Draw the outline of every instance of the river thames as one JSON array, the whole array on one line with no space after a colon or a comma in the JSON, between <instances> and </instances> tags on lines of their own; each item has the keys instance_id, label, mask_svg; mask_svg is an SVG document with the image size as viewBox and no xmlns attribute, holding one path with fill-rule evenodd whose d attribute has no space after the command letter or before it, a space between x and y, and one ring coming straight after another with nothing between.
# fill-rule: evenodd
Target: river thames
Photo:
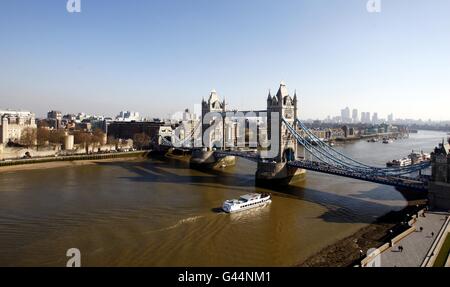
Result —
<instances>
[{"instance_id":1,"label":"river thames","mask_svg":"<svg viewBox=\"0 0 450 287\"><path fill-rule=\"evenodd\" d=\"M187 162L176 160L147 159L130 161L100 162L96 165L72 166L58 168L0 172L0 266L66 266L66 250L77 247L81 252L82 266L290 266L298 263L329 245L355 232L389 211L402 209L408 203L395 188L356 180L309 172L303 181L277 191L254 187L255 163L238 158L236 166L213 172L190 170ZM388 144L360 141L335 146L344 153L360 161L382 166L389 160L404 157L414 149L430 152L447 134L438 132L420 131L406 139L400 139ZM224 200L238 197L246 193L272 191L273 201L270 206L230 215L217 211Z\"/></svg>"}]
</instances>

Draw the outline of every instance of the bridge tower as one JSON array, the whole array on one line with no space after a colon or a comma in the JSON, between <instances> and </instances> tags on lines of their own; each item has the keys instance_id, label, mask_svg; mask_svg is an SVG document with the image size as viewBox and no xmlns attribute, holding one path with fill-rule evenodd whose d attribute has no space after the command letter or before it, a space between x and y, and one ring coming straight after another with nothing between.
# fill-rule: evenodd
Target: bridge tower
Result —
<instances>
[{"instance_id":1,"label":"bridge tower","mask_svg":"<svg viewBox=\"0 0 450 287\"><path fill-rule=\"evenodd\" d=\"M429 183L429 191L428 195L429 203L430 207L434 209L449 210L450 208L450 140L447 142L443 141L439 146L435 148L431 155L432 173L431 181Z\"/></svg>"},{"instance_id":2,"label":"bridge tower","mask_svg":"<svg viewBox=\"0 0 450 287\"><path fill-rule=\"evenodd\" d=\"M263 159L258 162L256 174L256 185L269 185L288 184L300 175L304 174L305 170L298 169L287 165L288 162L296 160L297 156L297 142L282 122L283 119L292 126L296 126L297 110L297 96L295 91L293 98L290 96L285 83L281 82L278 90L275 96L272 96L270 91L267 100L267 112L268 138L272 146L272 150L277 148L272 145L278 145L278 153L273 159ZM272 115L273 112L277 113L278 121L279 125L277 130L272 130ZM277 138L278 142L272 142ZM277 137L274 134L278 133Z\"/></svg>"},{"instance_id":3,"label":"bridge tower","mask_svg":"<svg viewBox=\"0 0 450 287\"><path fill-rule=\"evenodd\" d=\"M214 125L214 119L205 119L205 116L212 113L219 113L223 117L225 113L225 100L221 101L216 91L212 90L209 95L208 100L202 100L202 118L201 116L202 124L202 136L208 128L210 128L213 123ZM216 125L214 129L210 133L208 142L203 142L203 146L208 149L212 149L212 147L222 147L223 143L222 141L223 137L223 125Z\"/></svg>"},{"instance_id":4,"label":"bridge tower","mask_svg":"<svg viewBox=\"0 0 450 287\"><path fill-rule=\"evenodd\" d=\"M224 117L226 114L226 109L225 100L221 101L216 91L212 90L209 95L208 100L203 99L202 102L201 131L203 148L193 150L190 162L191 167L206 169L217 168L234 165L236 161L235 156L226 156L218 159L214 154L214 148L220 149L224 148L225 142L225 124ZM208 138L204 139L204 135L208 130Z\"/></svg>"},{"instance_id":5,"label":"bridge tower","mask_svg":"<svg viewBox=\"0 0 450 287\"><path fill-rule=\"evenodd\" d=\"M281 82L276 96L272 97L270 91L267 100L268 130L268 137L270 141L273 138L271 124L272 118L272 113L274 112L278 114L278 118L279 126L278 130L273 132L278 132L278 143L271 143L274 144L278 144L279 149L278 154L273 160L277 162L287 162L295 160L297 156L297 143L294 137L289 132L285 125L281 123L283 118L292 126L295 126L295 121L297 117L297 96L295 91L293 99L290 95L284 82Z\"/></svg>"}]
</instances>

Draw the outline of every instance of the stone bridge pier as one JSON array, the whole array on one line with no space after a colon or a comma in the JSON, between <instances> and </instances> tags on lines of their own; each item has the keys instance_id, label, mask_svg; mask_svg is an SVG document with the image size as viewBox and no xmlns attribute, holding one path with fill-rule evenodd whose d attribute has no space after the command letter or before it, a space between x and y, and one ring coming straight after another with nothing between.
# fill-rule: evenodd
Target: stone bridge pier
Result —
<instances>
[{"instance_id":1,"label":"stone bridge pier","mask_svg":"<svg viewBox=\"0 0 450 287\"><path fill-rule=\"evenodd\" d=\"M194 168L203 169L215 169L227 167L235 165L236 161L235 156L230 156L218 157L212 150L202 149L194 149L192 153L190 161L190 166Z\"/></svg>"},{"instance_id":2,"label":"stone bridge pier","mask_svg":"<svg viewBox=\"0 0 450 287\"><path fill-rule=\"evenodd\" d=\"M288 166L287 163L266 162L260 161L257 166L257 170L255 176L255 182L257 186L263 186L261 187L270 186L288 185L290 184L303 179L306 172L305 170L294 167Z\"/></svg>"}]
</instances>

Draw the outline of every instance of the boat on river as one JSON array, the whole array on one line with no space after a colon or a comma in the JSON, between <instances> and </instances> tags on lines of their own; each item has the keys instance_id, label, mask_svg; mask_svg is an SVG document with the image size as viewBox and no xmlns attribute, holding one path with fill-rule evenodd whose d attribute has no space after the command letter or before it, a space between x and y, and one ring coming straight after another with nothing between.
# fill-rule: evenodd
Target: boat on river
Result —
<instances>
[{"instance_id":1,"label":"boat on river","mask_svg":"<svg viewBox=\"0 0 450 287\"><path fill-rule=\"evenodd\" d=\"M401 159L393 160L389 162L385 163L387 167L401 167L408 166L421 163L426 161L430 161L432 156L428 153L424 153L423 151L419 152L411 151L413 152L406 157Z\"/></svg>"},{"instance_id":2,"label":"boat on river","mask_svg":"<svg viewBox=\"0 0 450 287\"><path fill-rule=\"evenodd\" d=\"M223 203L222 207L223 211L228 213L232 213L250 209L266 205L271 203L271 194L262 193L264 194L256 193L247 194L242 196L238 199L227 200Z\"/></svg>"}]
</instances>

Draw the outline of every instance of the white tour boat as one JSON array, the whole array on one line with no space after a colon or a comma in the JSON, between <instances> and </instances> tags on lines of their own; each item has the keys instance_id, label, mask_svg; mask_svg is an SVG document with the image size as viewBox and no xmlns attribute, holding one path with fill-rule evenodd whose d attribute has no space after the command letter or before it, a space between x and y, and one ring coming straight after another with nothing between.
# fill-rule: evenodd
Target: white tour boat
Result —
<instances>
[{"instance_id":1,"label":"white tour boat","mask_svg":"<svg viewBox=\"0 0 450 287\"><path fill-rule=\"evenodd\" d=\"M238 199L227 200L223 203L222 210L228 213L232 213L254 208L265 205L271 203L271 194L266 194L253 193L247 194L242 196Z\"/></svg>"},{"instance_id":2,"label":"white tour boat","mask_svg":"<svg viewBox=\"0 0 450 287\"><path fill-rule=\"evenodd\" d=\"M387 167L401 167L410 166L412 163L411 159L407 157L402 159L394 160L393 161L386 163Z\"/></svg>"},{"instance_id":3,"label":"white tour boat","mask_svg":"<svg viewBox=\"0 0 450 287\"><path fill-rule=\"evenodd\" d=\"M424 153L423 151L419 152L411 151L413 152L406 157L401 159L391 161L387 163L387 167L403 167L421 163L426 161L430 161L432 156L428 153Z\"/></svg>"}]
</instances>

